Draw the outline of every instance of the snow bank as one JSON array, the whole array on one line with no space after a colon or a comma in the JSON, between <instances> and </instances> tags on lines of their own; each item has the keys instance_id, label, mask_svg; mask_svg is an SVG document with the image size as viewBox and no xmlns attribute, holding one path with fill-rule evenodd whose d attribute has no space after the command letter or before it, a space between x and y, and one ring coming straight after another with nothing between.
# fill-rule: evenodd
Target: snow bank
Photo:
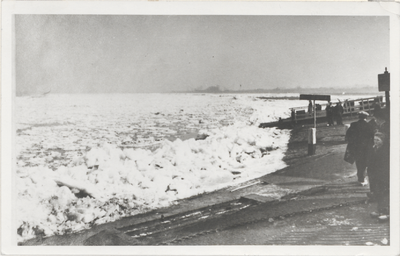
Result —
<instances>
[{"instance_id":1,"label":"snow bank","mask_svg":"<svg viewBox=\"0 0 400 256\"><path fill-rule=\"evenodd\" d=\"M179 199L218 189L249 180L285 167L282 160L289 137L289 131L274 129L258 129L260 117L276 118L262 101L254 101L254 97L245 96L233 98L227 95L217 104L215 97L208 101L209 95L204 100L213 111L200 115L203 121L187 121L200 112L195 106L204 103L194 102L183 109L174 107L168 112L164 111L163 120L147 109L147 118L141 115L143 123L152 124L144 132L154 131L145 138L151 144L157 142L154 148L137 147L137 142L143 133L136 131L137 138L132 138L129 131L122 133L121 129L128 125L127 115L135 115L134 111L128 113L121 113L109 102L115 111L104 108L104 117L97 120L80 120L79 117L89 111L83 107L74 111L76 117L64 110L65 115L55 114L50 116L53 120L21 128L17 138L19 149L17 168L17 185L18 197L17 202L18 236L21 241L40 235L62 234L88 228L93 225L112 221L156 208L170 205ZM205 140L188 139L183 141L179 138L180 128L197 125L197 133L209 135ZM165 138L171 134L162 131L175 131L178 135L175 140ZM270 109L287 111L286 107L277 108L270 104ZM103 137L96 133L103 124ZM113 119L120 114L119 118Z\"/></svg>"},{"instance_id":2,"label":"snow bank","mask_svg":"<svg viewBox=\"0 0 400 256\"><path fill-rule=\"evenodd\" d=\"M45 235L60 234L89 227L93 224L108 222L146 210L169 205L175 200L217 189L253 178L284 167L286 165L281 161L289 134L271 130L264 130L246 126L241 128L225 127L220 132L212 131L206 140L197 140L191 139L184 141L178 139L173 142L166 140L162 142L162 146L154 152L142 149L121 149L109 143L92 149L77 161L82 164L71 167L61 167L54 171L44 166L26 168L17 174L18 200L18 218L20 229L18 234L25 239L35 236L35 230L43 231ZM84 188L92 197L78 198L76 194ZM59 186L60 182L69 186Z\"/></svg>"}]
</instances>

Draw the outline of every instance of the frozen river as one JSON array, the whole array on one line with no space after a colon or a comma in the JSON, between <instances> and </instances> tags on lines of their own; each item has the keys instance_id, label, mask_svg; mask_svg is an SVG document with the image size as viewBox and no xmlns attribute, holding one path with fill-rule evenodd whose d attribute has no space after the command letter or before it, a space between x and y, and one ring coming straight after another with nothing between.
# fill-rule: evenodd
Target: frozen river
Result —
<instances>
[{"instance_id":1,"label":"frozen river","mask_svg":"<svg viewBox=\"0 0 400 256\"><path fill-rule=\"evenodd\" d=\"M258 97L274 95L244 94L105 94L51 95L43 97L18 97L15 102L16 150L16 172L18 235L19 242L34 237L35 233L43 232L47 235L60 234L77 231L85 228L175 203L179 199L237 184L273 172L286 166L282 159L286 150L290 131L273 128L263 129L257 128L260 122L274 121L281 117L289 117L290 107L303 106L308 102L297 100L263 100ZM277 197L286 192L278 190L274 192ZM195 140L199 134L203 139Z\"/></svg>"}]
</instances>

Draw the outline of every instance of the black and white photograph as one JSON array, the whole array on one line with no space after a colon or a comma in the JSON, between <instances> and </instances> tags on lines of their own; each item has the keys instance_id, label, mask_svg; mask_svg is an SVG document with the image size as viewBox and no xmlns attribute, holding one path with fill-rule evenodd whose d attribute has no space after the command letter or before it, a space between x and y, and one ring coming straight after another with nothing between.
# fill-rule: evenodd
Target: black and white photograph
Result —
<instances>
[{"instance_id":1,"label":"black and white photograph","mask_svg":"<svg viewBox=\"0 0 400 256\"><path fill-rule=\"evenodd\" d=\"M3 2L2 43L2 167L2 254L50 253L55 254L204 255L398 255L399 251L399 150L398 143L399 75L398 4L392 3L357 3L179 2L16 2Z\"/></svg>"}]
</instances>

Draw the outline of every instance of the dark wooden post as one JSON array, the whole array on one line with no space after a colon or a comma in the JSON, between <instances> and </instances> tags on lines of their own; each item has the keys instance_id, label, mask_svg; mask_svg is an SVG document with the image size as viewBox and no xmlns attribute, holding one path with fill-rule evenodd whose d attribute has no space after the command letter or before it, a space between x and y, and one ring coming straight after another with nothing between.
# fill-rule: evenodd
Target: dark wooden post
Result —
<instances>
[{"instance_id":1,"label":"dark wooden post","mask_svg":"<svg viewBox=\"0 0 400 256\"><path fill-rule=\"evenodd\" d=\"M313 100L313 104L314 118L314 128L316 128L316 108L315 99Z\"/></svg>"}]
</instances>

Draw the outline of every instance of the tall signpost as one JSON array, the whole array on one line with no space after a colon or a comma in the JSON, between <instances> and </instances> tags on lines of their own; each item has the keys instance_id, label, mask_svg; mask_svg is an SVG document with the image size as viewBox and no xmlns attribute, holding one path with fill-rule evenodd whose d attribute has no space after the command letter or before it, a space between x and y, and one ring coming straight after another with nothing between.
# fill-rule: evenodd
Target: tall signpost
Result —
<instances>
[{"instance_id":1,"label":"tall signpost","mask_svg":"<svg viewBox=\"0 0 400 256\"><path fill-rule=\"evenodd\" d=\"M304 94L300 94L300 100L312 100L313 102L313 108L314 124L314 128L310 128L308 135L308 155L314 155L316 151L316 106L315 101L318 100L326 101L330 101L331 99L330 95L316 95Z\"/></svg>"},{"instance_id":2,"label":"tall signpost","mask_svg":"<svg viewBox=\"0 0 400 256\"><path fill-rule=\"evenodd\" d=\"M386 105L389 109L390 105L390 94L389 96L390 88L390 73L388 72L386 66L385 68L385 72L382 74L378 74L378 90L381 91L385 91Z\"/></svg>"}]
</instances>

